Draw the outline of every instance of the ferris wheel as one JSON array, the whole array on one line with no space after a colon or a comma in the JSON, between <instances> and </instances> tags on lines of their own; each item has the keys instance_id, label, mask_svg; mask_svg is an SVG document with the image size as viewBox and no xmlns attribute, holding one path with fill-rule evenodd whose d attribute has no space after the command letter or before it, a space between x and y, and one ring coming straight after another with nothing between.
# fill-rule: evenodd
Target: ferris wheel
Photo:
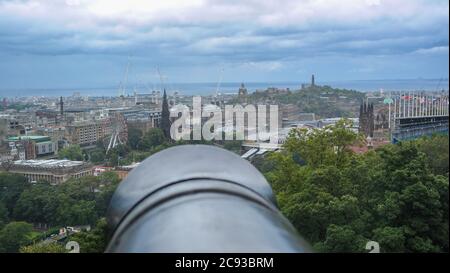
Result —
<instances>
[{"instance_id":1,"label":"ferris wheel","mask_svg":"<svg viewBox=\"0 0 450 273\"><path fill-rule=\"evenodd\" d=\"M106 153L107 153L112 149L118 146L118 145L125 144L127 141L127 125L125 120L122 114L118 113L114 113L110 118L110 122L111 134L110 136L108 145L106 149Z\"/></svg>"}]
</instances>

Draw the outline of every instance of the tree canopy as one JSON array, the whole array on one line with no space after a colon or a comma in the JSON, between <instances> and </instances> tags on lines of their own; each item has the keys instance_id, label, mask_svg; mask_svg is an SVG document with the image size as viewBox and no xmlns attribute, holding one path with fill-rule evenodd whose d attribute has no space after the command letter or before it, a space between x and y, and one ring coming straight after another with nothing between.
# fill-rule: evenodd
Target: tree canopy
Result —
<instances>
[{"instance_id":1,"label":"tree canopy","mask_svg":"<svg viewBox=\"0 0 450 273\"><path fill-rule=\"evenodd\" d=\"M60 159L66 159L78 161L82 161L84 158L82 150L80 146L78 145L71 145L58 151L58 155Z\"/></svg>"},{"instance_id":2,"label":"tree canopy","mask_svg":"<svg viewBox=\"0 0 450 273\"><path fill-rule=\"evenodd\" d=\"M140 145L141 139L143 135L143 131L136 128L128 128L128 143L131 149L138 149Z\"/></svg>"},{"instance_id":3,"label":"tree canopy","mask_svg":"<svg viewBox=\"0 0 450 273\"><path fill-rule=\"evenodd\" d=\"M441 175L446 172L444 160L448 157L448 150L428 149L426 153L423 147L435 147L445 142L448 147L448 137L438 137L387 145L364 154L355 154L349 149L350 145L354 145L360 138L347 127L345 122L340 122L335 126L319 131L297 130L290 134L282 152L272 154L258 164L273 187L281 210L305 238L311 242L316 250L326 252L364 252L366 243L373 240L379 243L382 252L431 252L448 251L448 222L449 199L448 161L446 175Z\"/></svg>"},{"instance_id":4,"label":"tree canopy","mask_svg":"<svg viewBox=\"0 0 450 273\"><path fill-rule=\"evenodd\" d=\"M44 223L53 226L57 226L95 224L96 221L105 214L111 197L120 180L115 173L106 172L97 177L92 176L88 176L76 179L72 179L61 185L51 185L45 182L38 183L24 190L21 194L14 206L12 214L15 219L32 223Z\"/></svg>"},{"instance_id":5,"label":"tree canopy","mask_svg":"<svg viewBox=\"0 0 450 273\"><path fill-rule=\"evenodd\" d=\"M70 239L79 243L80 247L80 253L103 253L107 245L108 240L107 239L108 229L107 223L105 218L100 218L93 229L89 231L84 231L75 234L70 237Z\"/></svg>"},{"instance_id":6,"label":"tree canopy","mask_svg":"<svg viewBox=\"0 0 450 273\"><path fill-rule=\"evenodd\" d=\"M55 242L47 244L34 244L26 246L22 246L19 251L21 253L66 253L68 252L63 245Z\"/></svg>"},{"instance_id":7,"label":"tree canopy","mask_svg":"<svg viewBox=\"0 0 450 273\"><path fill-rule=\"evenodd\" d=\"M27 244L31 242L29 235L32 230L32 225L28 223L24 222L10 222L0 230L0 252L13 253L18 252L20 247Z\"/></svg>"},{"instance_id":8,"label":"tree canopy","mask_svg":"<svg viewBox=\"0 0 450 273\"><path fill-rule=\"evenodd\" d=\"M163 144L166 140L163 130L158 128L153 128L149 130L143 135L140 145L141 148L149 150Z\"/></svg>"}]
</instances>

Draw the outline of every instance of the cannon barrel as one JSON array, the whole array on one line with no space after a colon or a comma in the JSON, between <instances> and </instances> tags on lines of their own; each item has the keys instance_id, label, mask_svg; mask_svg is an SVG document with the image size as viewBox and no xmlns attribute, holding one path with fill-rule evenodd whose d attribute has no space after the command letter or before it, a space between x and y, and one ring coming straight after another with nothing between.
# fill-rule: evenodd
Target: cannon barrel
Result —
<instances>
[{"instance_id":1,"label":"cannon barrel","mask_svg":"<svg viewBox=\"0 0 450 273\"><path fill-rule=\"evenodd\" d=\"M119 186L113 195L107 214L107 219L111 236L106 252L240 252L312 252L309 244L300 237L287 219L279 212L270 186L260 172L248 162L233 153L213 146L201 145L183 145L166 149L149 157L133 170Z\"/></svg>"}]
</instances>

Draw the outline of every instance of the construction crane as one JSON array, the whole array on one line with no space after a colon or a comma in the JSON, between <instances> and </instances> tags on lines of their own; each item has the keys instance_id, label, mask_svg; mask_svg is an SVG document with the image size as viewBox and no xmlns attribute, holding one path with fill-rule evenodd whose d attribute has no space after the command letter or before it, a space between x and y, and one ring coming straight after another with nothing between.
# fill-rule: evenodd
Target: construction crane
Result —
<instances>
[{"instance_id":1,"label":"construction crane","mask_svg":"<svg viewBox=\"0 0 450 273\"><path fill-rule=\"evenodd\" d=\"M220 95L219 92L220 87L223 79L224 68L223 67L220 71L220 75L219 80L217 84L216 91L215 95L216 97Z\"/></svg>"},{"instance_id":2,"label":"construction crane","mask_svg":"<svg viewBox=\"0 0 450 273\"><path fill-rule=\"evenodd\" d=\"M441 77L438 82L437 87L436 85L436 90L438 93L439 89L439 88L443 80L443 77Z\"/></svg>"},{"instance_id":3,"label":"construction crane","mask_svg":"<svg viewBox=\"0 0 450 273\"><path fill-rule=\"evenodd\" d=\"M126 90L126 86L128 82L128 76L131 64L131 58L129 55L124 77L124 84L122 84L122 80L119 84L119 97L124 97L125 95Z\"/></svg>"},{"instance_id":4,"label":"construction crane","mask_svg":"<svg viewBox=\"0 0 450 273\"><path fill-rule=\"evenodd\" d=\"M156 68L161 82L161 87L163 91L165 88L165 84L164 80L165 76L162 75L160 71L159 67Z\"/></svg>"},{"instance_id":5,"label":"construction crane","mask_svg":"<svg viewBox=\"0 0 450 273\"><path fill-rule=\"evenodd\" d=\"M220 97L219 99L220 94L219 91L223 78L224 68L221 68L220 73L219 79L216 87L216 91L214 97L215 104L217 104L217 101L221 102L220 101Z\"/></svg>"}]
</instances>

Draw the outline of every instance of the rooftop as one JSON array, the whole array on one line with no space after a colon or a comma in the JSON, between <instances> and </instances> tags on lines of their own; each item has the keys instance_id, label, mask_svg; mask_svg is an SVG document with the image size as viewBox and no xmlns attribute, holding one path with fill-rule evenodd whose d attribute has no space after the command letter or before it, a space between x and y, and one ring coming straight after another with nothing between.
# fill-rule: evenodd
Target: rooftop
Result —
<instances>
[{"instance_id":1,"label":"rooftop","mask_svg":"<svg viewBox=\"0 0 450 273\"><path fill-rule=\"evenodd\" d=\"M81 166L85 163L83 161L79 161L61 160L52 159L50 160L18 160L13 163L17 166L27 166L31 167L48 168L67 168L79 166Z\"/></svg>"},{"instance_id":2,"label":"rooftop","mask_svg":"<svg viewBox=\"0 0 450 273\"><path fill-rule=\"evenodd\" d=\"M34 136L30 135L28 136L24 136L10 137L9 136L8 141L12 141L12 142L16 141L25 140L30 140L38 142L49 141L50 141L50 137L46 136Z\"/></svg>"}]
</instances>

